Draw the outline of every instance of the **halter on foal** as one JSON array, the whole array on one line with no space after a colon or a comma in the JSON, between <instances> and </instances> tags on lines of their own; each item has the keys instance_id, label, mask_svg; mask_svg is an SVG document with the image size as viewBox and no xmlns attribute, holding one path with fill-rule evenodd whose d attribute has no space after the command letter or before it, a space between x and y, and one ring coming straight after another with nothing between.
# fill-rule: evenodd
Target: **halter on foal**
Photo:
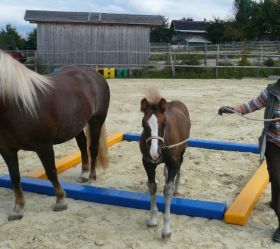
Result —
<instances>
[{"instance_id":1,"label":"halter on foal","mask_svg":"<svg viewBox=\"0 0 280 249\"><path fill-rule=\"evenodd\" d=\"M164 173L165 177L164 195L165 197L165 206L164 223L162 231L162 238L167 239L171 237L170 218L170 206L172 197L174 193L178 193L178 187L180 179L180 168L182 163L188 137L189 137L191 124L187 107L182 102L178 101L167 102L163 97L162 99L156 89L150 89L146 97L141 102L141 110L144 114L142 121L143 130L140 141L140 149L143 156L142 161L148 177L148 184L151 200L151 207L150 218L147 225L151 227L157 225L157 215L156 197L157 185L155 181L155 171L158 164L165 163Z\"/></svg>"},{"instance_id":2,"label":"halter on foal","mask_svg":"<svg viewBox=\"0 0 280 249\"><path fill-rule=\"evenodd\" d=\"M64 201L64 193L58 180L55 164L53 145L62 143L75 137L82 155L82 172L81 177L82 181L90 163L89 182L96 179L95 167L99 161L101 166L106 166L107 156L106 137L104 125L109 105L110 93L108 84L100 75L90 68L85 67L69 66L62 68L59 72L46 76L40 75L30 70L8 55L0 50L0 152L8 167L16 198L13 212L9 215L9 220L15 220L23 217L24 198L20 182L20 176L18 158L18 150L29 150L37 153L45 169L48 178L53 184L57 200L53 207L54 212L68 208ZM87 125L89 132L89 137L85 136L83 129ZM89 145L89 154L87 154L87 145ZM89 164L90 156L92 160Z\"/></svg>"}]
</instances>

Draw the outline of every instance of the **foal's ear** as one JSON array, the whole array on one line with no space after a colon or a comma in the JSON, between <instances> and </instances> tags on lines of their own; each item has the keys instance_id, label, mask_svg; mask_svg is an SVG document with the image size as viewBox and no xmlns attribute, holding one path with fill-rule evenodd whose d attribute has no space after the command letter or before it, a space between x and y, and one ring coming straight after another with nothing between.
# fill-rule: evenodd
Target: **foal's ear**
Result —
<instances>
[{"instance_id":1,"label":"foal's ear","mask_svg":"<svg viewBox=\"0 0 280 249\"><path fill-rule=\"evenodd\" d=\"M143 98L141 101L141 106L140 110L141 112L145 112L147 109L149 105L149 104L146 98Z\"/></svg>"},{"instance_id":2,"label":"foal's ear","mask_svg":"<svg viewBox=\"0 0 280 249\"><path fill-rule=\"evenodd\" d=\"M167 101L163 98L161 98L159 104L160 110L163 114L166 110L167 106Z\"/></svg>"}]
</instances>

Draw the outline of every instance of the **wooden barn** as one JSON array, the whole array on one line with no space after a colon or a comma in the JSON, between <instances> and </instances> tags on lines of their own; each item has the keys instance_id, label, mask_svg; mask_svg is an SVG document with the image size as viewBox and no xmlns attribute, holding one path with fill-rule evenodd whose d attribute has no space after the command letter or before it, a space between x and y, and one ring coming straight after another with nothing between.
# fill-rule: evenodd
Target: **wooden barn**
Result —
<instances>
[{"instance_id":1,"label":"wooden barn","mask_svg":"<svg viewBox=\"0 0 280 249\"><path fill-rule=\"evenodd\" d=\"M148 64L150 47L150 31L152 27L163 24L160 16L154 15L109 14L105 13L75 12L48 11L26 10L25 16L25 20L33 23L37 23L37 51L38 59L41 64L52 65L65 65L69 64L96 65L100 67L106 67L110 66L119 67L123 66L130 67L136 67Z\"/></svg>"}]
</instances>

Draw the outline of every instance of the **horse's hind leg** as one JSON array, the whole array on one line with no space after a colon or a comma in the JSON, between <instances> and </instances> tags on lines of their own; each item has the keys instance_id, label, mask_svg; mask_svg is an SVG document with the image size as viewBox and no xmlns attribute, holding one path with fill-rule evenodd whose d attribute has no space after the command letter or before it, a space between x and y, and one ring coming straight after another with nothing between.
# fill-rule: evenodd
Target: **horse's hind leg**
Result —
<instances>
[{"instance_id":1,"label":"horse's hind leg","mask_svg":"<svg viewBox=\"0 0 280 249\"><path fill-rule=\"evenodd\" d=\"M58 180L56 166L55 168L55 163L53 146L51 145L42 146L42 147L36 151L44 167L46 174L48 178L51 182L53 184L56 196L56 203L52 206L53 211L61 211L67 209L67 205L64 200L65 193L64 192Z\"/></svg>"},{"instance_id":2,"label":"horse's hind leg","mask_svg":"<svg viewBox=\"0 0 280 249\"><path fill-rule=\"evenodd\" d=\"M168 172L166 164L164 166L163 174L165 178L165 183L166 183L168 176Z\"/></svg>"},{"instance_id":3,"label":"horse's hind leg","mask_svg":"<svg viewBox=\"0 0 280 249\"><path fill-rule=\"evenodd\" d=\"M87 151L87 140L84 131L82 130L75 138L77 142L79 148L81 152L82 164L82 169L81 174L78 180L80 182L84 182L88 181L88 175L89 167L88 163L89 163Z\"/></svg>"},{"instance_id":4,"label":"horse's hind leg","mask_svg":"<svg viewBox=\"0 0 280 249\"><path fill-rule=\"evenodd\" d=\"M23 210L25 202L24 199L23 193L21 187L20 180L20 176L18 159L17 152L13 152L11 153L6 153L2 154L2 156L8 167L9 171L9 172L13 186L15 195L15 205L13 211L9 214L8 219L9 221L22 219L23 215Z\"/></svg>"},{"instance_id":5,"label":"horse's hind leg","mask_svg":"<svg viewBox=\"0 0 280 249\"><path fill-rule=\"evenodd\" d=\"M183 155L184 157L185 150L184 150L181 155L180 160L180 161L177 174L175 180L175 184L174 195L178 196L179 195L180 195L179 187L181 182L180 183L181 175L180 171L183 160Z\"/></svg>"},{"instance_id":6,"label":"horse's hind leg","mask_svg":"<svg viewBox=\"0 0 280 249\"><path fill-rule=\"evenodd\" d=\"M91 156L91 165L89 177L89 184L94 182L95 180L96 182L96 170L97 156L99 152L99 146L101 131L102 126L105 120L106 119L102 119L99 117L95 117L95 116L91 118L88 123L89 127L89 131L90 141L89 151Z\"/></svg>"}]
</instances>

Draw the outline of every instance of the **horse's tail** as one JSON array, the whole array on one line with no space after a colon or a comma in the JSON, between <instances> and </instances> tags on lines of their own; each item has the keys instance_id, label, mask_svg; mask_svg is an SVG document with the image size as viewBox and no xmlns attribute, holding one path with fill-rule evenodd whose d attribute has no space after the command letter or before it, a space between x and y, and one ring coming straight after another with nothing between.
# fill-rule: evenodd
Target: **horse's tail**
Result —
<instances>
[{"instance_id":1,"label":"horse's tail","mask_svg":"<svg viewBox=\"0 0 280 249\"><path fill-rule=\"evenodd\" d=\"M107 146L106 131L105 122L104 122L101 128L99 142L98 153L96 159L96 168L102 168L104 169L108 167L108 153ZM92 160L89 148L92 142L91 140L89 124L87 124L86 127L87 146L87 152L89 159L89 166Z\"/></svg>"}]
</instances>

